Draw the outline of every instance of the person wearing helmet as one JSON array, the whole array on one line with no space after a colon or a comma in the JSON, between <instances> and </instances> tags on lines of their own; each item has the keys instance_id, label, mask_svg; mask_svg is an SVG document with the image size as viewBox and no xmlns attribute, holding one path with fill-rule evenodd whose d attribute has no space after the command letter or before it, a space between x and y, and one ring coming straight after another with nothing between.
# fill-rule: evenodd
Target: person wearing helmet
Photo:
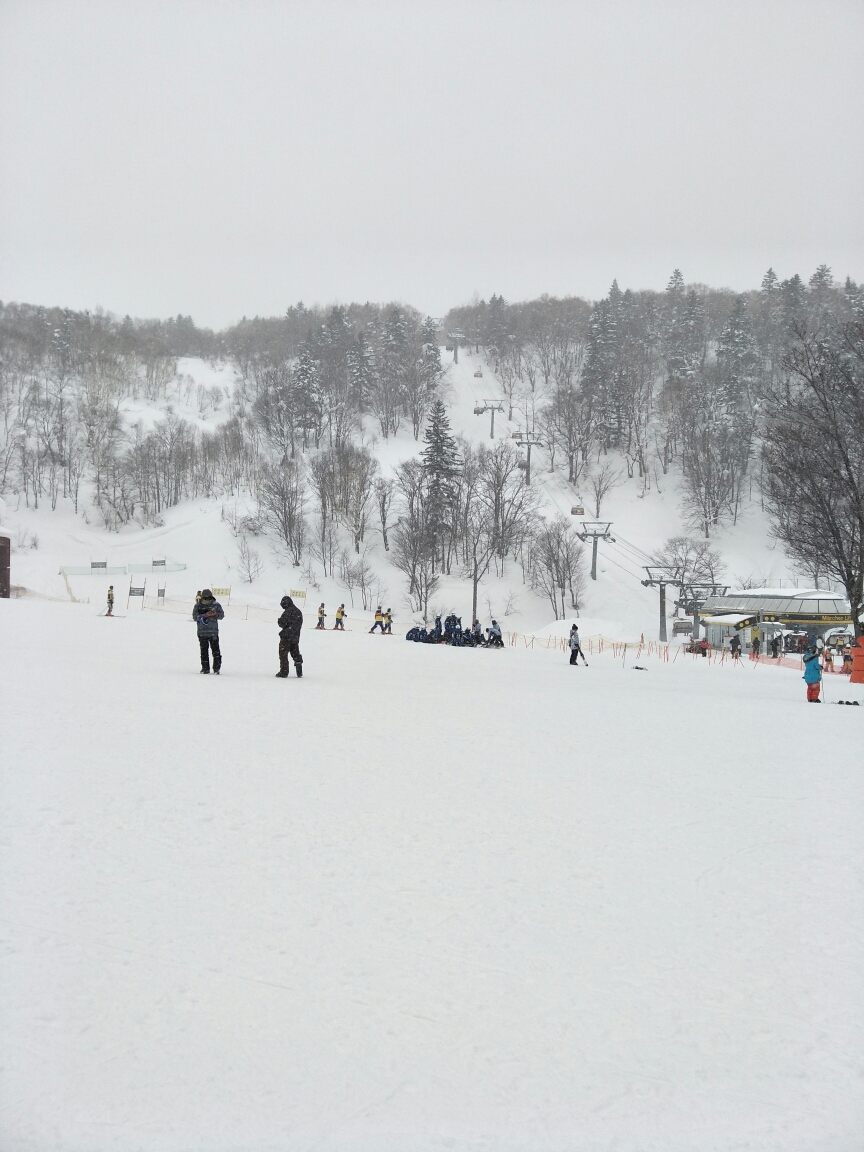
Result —
<instances>
[{"instance_id":1,"label":"person wearing helmet","mask_svg":"<svg viewBox=\"0 0 864 1152\"><path fill-rule=\"evenodd\" d=\"M392 609L388 608L385 612L383 618L383 633L392 635Z\"/></svg>"},{"instance_id":2,"label":"person wearing helmet","mask_svg":"<svg viewBox=\"0 0 864 1152\"><path fill-rule=\"evenodd\" d=\"M493 647L503 647L503 639L500 626L497 621L493 619L490 627L487 631L487 645Z\"/></svg>"},{"instance_id":3,"label":"person wearing helmet","mask_svg":"<svg viewBox=\"0 0 864 1152\"><path fill-rule=\"evenodd\" d=\"M380 627L382 635L384 631L384 619L381 606L379 605L376 610L374 624L369 630L370 634Z\"/></svg>"},{"instance_id":4,"label":"person wearing helmet","mask_svg":"<svg viewBox=\"0 0 864 1152\"><path fill-rule=\"evenodd\" d=\"M322 630L325 629L325 620L326 616L325 609L325 604L322 602L319 606L317 614L317 622L316 629Z\"/></svg>"},{"instance_id":5,"label":"person wearing helmet","mask_svg":"<svg viewBox=\"0 0 864 1152\"><path fill-rule=\"evenodd\" d=\"M204 588L193 609L193 619L196 623L200 649L201 663L201 674L210 674L210 653L212 652L214 674L219 675L221 670L222 658L219 641L219 620L224 619L224 610L209 588Z\"/></svg>"},{"instance_id":6,"label":"person wearing helmet","mask_svg":"<svg viewBox=\"0 0 864 1152\"><path fill-rule=\"evenodd\" d=\"M279 632L280 639L278 648L280 669L276 676L280 678L287 678L289 674L289 656L293 660L297 677L302 677L303 673L302 667L303 659L299 649L299 640L303 622L303 615L300 609L296 606L291 597L286 595L281 599L280 604L283 611L278 620Z\"/></svg>"},{"instance_id":7,"label":"person wearing helmet","mask_svg":"<svg viewBox=\"0 0 864 1152\"><path fill-rule=\"evenodd\" d=\"M335 619L334 630L344 630L344 620L346 615L344 602L338 608L335 615Z\"/></svg>"}]
</instances>

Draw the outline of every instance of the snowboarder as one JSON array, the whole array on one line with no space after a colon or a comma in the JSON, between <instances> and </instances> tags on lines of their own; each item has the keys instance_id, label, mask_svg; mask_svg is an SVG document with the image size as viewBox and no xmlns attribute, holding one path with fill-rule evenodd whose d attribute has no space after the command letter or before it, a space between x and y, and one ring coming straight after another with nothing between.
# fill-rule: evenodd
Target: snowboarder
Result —
<instances>
[{"instance_id":1,"label":"snowboarder","mask_svg":"<svg viewBox=\"0 0 864 1152\"><path fill-rule=\"evenodd\" d=\"M107 594L107 607L106 616L113 616L114 599L115 600L113 585L110 585Z\"/></svg>"},{"instance_id":2,"label":"snowboarder","mask_svg":"<svg viewBox=\"0 0 864 1152\"><path fill-rule=\"evenodd\" d=\"M224 618L224 609L214 597L211 590L205 588L200 594L193 609L193 618L196 622L201 656L201 674L210 674L210 654L212 650L214 674L220 675L222 659L219 641L218 621Z\"/></svg>"},{"instance_id":3,"label":"snowboarder","mask_svg":"<svg viewBox=\"0 0 864 1152\"><path fill-rule=\"evenodd\" d=\"M325 629L325 620L326 616L325 609L325 604L322 602L319 606L317 614L317 620L316 629L321 630Z\"/></svg>"},{"instance_id":4,"label":"snowboarder","mask_svg":"<svg viewBox=\"0 0 864 1152\"><path fill-rule=\"evenodd\" d=\"M370 634L375 631L375 629L380 627L382 635L384 631L384 619L381 606L378 606L375 613L375 620L373 626L369 629Z\"/></svg>"},{"instance_id":5,"label":"snowboarder","mask_svg":"<svg viewBox=\"0 0 864 1152\"><path fill-rule=\"evenodd\" d=\"M278 620L279 632L280 637L278 651L279 655L280 669L276 676L280 678L287 678L289 674L289 655L293 660L297 677L302 677L303 658L299 650L299 640L303 622L303 615L301 611L294 603L290 596L285 596L280 600L280 605L283 611Z\"/></svg>"},{"instance_id":6,"label":"snowboarder","mask_svg":"<svg viewBox=\"0 0 864 1152\"><path fill-rule=\"evenodd\" d=\"M807 685L807 702L820 702L820 688L822 673L817 647L814 643L803 657L804 663L804 679Z\"/></svg>"},{"instance_id":7,"label":"snowboarder","mask_svg":"<svg viewBox=\"0 0 864 1152\"><path fill-rule=\"evenodd\" d=\"M382 632L386 634L392 634L392 609L388 608L384 613L383 622L383 627Z\"/></svg>"},{"instance_id":8,"label":"snowboarder","mask_svg":"<svg viewBox=\"0 0 864 1152\"><path fill-rule=\"evenodd\" d=\"M345 607L343 602L338 608L335 615L335 619L334 630L344 630Z\"/></svg>"},{"instance_id":9,"label":"snowboarder","mask_svg":"<svg viewBox=\"0 0 864 1152\"><path fill-rule=\"evenodd\" d=\"M571 627L570 635L568 642L570 650L570 658L569 662L571 665L578 666L578 658L581 654L584 663L587 667L587 660L581 647L578 626L575 622Z\"/></svg>"}]
</instances>

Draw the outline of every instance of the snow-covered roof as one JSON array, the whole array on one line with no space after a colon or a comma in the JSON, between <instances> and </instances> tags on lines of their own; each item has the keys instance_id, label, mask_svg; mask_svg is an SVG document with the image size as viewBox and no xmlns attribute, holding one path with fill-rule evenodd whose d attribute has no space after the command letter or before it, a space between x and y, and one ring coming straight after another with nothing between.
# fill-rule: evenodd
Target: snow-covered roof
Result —
<instances>
[{"instance_id":1,"label":"snow-covered roof","mask_svg":"<svg viewBox=\"0 0 864 1152\"><path fill-rule=\"evenodd\" d=\"M708 597L703 606L703 612L710 613L743 612L749 615L758 612L772 616L849 616L850 610L848 602L843 598L826 592L808 591L802 594L797 590L759 590L741 590L725 596Z\"/></svg>"},{"instance_id":2,"label":"snow-covered roof","mask_svg":"<svg viewBox=\"0 0 864 1152\"><path fill-rule=\"evenodd\" d=\"M728 596L747 597L751 599L765 597L793 598L801 600L808 599L838 598L835 593L825 590L792 588L788 586L784 588L759 588L730 590Z\"/></svg>"},{"instance_id":3,"label":"snow-covered roof","mask_svg":"<svg viewBox=\"0 0 864 1152\"><path fill-rule=\"evenodd\" d=\"M732 626L752 618L753 614L740 614L730 613L717 616L702 617L702 624Z\"/></svg>"}]
</instances>

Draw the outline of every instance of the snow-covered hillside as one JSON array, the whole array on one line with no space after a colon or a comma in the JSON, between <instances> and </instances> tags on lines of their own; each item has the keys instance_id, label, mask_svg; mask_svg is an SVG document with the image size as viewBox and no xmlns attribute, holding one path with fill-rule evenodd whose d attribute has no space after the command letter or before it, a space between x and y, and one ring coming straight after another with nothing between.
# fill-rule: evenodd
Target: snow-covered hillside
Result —
<instances>
[{"instance_id":1,"label":"snow-covered hillside","mask_svg":"<svg viewBox=\"0 0 864 1152\"><path fill-rule=\"evenodd\" d=\"M288 588L308 588L308 610L323 599L330 612L344 600L355 620L367 618L356 595L353 609L347 591L313 564L315 586L274 551L266 536L251 540L264 568L252 584L244 583L239 569L238 542L224 515L244 514L251 506L244 498L194 499L164 511L159 526L126 525L117 532L107 532L84 494L81 505L84 515L74 516L70 502L61 500L53 512L44 503L36 512L17 497L8 497L1 527L13 539L13 584L40 594L67 600L69 596L103 603L108 581L103 577L69 577L69 589L59 574L60 566L85 566L97 559L119 567L164 558L186 565L186 571L167 575L167 597L187 601L201 586L231 586L233 601L272 606ZM669 537L683 533L678 469L652 475L647 486L637 477L627 480L625 464L612 453L608 458L624 479L604 500L601 517L612 522L615 544L600 544L598 580L588 582L581 613L584 633L601 632L627 638L656 637L658 624L657 592L641 587L642 565ZM181 359L165 400L157 405L126 399L120 406L128 425L140 420L145 430L170 409L200 428L212 429L228 417L235 376L233 368L193 359ZM736 526L722 529L711 543L721 551L730 585L749 578L775 585L793 584L797 577L771 539L757 498L746 505ZM501 388L484 357L462 348L457 365L448 354L444 392L454 433L476 443L489 443L490 416L473 414L478 401L502 397ZM480 616L498 616L510 631L535 632L553 620L549 603L524 583L520 566L511 562L503 579L489 575L480 587ZM569 513L578 495L559 468L551 472L548 454L541 447L532 454L532 483L540 493L545 514ZM400 626L409 620L404 577L391 564L375 532L368 535L368 559L380 579ZM404 423L398 434L385 440L369 417L361 433L386 473L421 449ZM469 618L471 607L470 583L455 576L443 579L433 607ZM496 413L496 441L526 426L517 406L512 422ZM147 591L155 593L158 576L150 574ZM115 579L119 599L129 579ZM587 490L582 495L588 517L593 515Z\"/></svg>"},{"instance_id":2,"label":"snow-covered hillside","mask_svg":"<svg viewBox=\"0 0 864 1152\"><path fill-rule=\"evenodd\" d=\"M5 1152L175 1152L178 1148L211 1152L477 1152L767 1150L852 1152L864 1130L862 837L861 709L806 705L800 671L679 659L591 657L588 667L571 668L561 651L433 649L377 636L304 630L305 679L276 680L276 623L225 621L222 677L200 677L194 628L182 615L139 613L108 621L87 605L0 600L2 843L0 1018L6 1053L0 1087L0 1144ZM851 690L840 675L826 686L831 701Z\"/></svg>"}]
</instances>

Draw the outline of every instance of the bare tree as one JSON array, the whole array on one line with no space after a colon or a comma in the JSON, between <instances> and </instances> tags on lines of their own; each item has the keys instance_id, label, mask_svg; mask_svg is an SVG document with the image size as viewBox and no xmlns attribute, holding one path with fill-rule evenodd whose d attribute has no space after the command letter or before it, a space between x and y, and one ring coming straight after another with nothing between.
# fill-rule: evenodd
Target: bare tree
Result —
<instances>
[{"instance_id":1,"label":"bare tree","mask_svg":"<svg viewBox=\"0 0 864 1152\"><path fill-rule=\"evenodd\" d=\"M307 495L302 471L294 461L287 461L283 467L265 467L261 475L259 493L259 504L261 519L264 525L275 532L280 543L287 551L294 566L299 566L307 539L308 525L305 514Z\"/></svg>"},{"instance_id":2,"label":"bare tree","mask_svg":"<svg viewBox=\"0 0 864 1152\"><path fill-rule=\"evenodd\" d=\"M566 517L560 515L551 521L541 523L535 534L532 556L532 583L549 598L556 619L566 617L565 597L569 594L571 607L578 612L585 583L583 548Z\"/></svg>"},{"instance_id":3,"label":"bare tree","mask_svg":"<svg viewBox=\"0 0 864 1152\"><path fill-rule=\"evenodd\" d=\"M348 551L343 548L339 558L339 568L337 578L337 582L349 592L352 608L354 607L353 592L358 585L360 574L358 570L359 562L354 564Z\"/></svg>"},{"instance_id":4,"label":"bare tree","mask_svg":"<svg viewBox=\"0 0 864 1152\"><path fill-rule=\"evenodd\" d=\"M610 463L604 463L602 467L589 474L589 486L594 498L595 512L595 518L599 518L602 504L608 493L622 482L621 474Z\"/></svg>"},{"instance_id":5,"label":"bare tree","mask_svg":"<svg viewBox=\"0 0 864 1152\"><path fill-rule=\"evenodd\" d=\"M379 516L379 523L385 550L389 552L388 527L390 512L394 491L394 482L390 479L379 478L375 480L374 493Z\"/></svg>"},{"instance_id":6,"label":"bare tree","mask_svg":"<svg viewBox=\"0 0 864 1152\"><path fill-rule=\"evenodd\" d=\"M319 515L314 522L308 547L309 553L322 564L325 577L335 573L336 558L339 553L339 536L338 529L332 518L323 519Z\"/></svg>"},{"instance_id":7,"label":"bare tree","mask_svg":"<svg viewBox=\"0 0 864 1152\"><path fill-rule=\"evenodd\" d=\"M765 471L764 500L773 520L773 532L793 558L809 571L820 571L837 578L847 593L856 636L864 635L864 323L856 321L831 340L798 327L797 342L784 361L788 379L775 390L767 406L764 448Z\"/></svg>"},{"instance_id":8,"label":"bare tree","mask_svg":"<svg viewBox=\"0 0 864 1152\"><path fill-rule=\"evenodd\" d=\"M261 574L264 566L259 554L249 543L247 535L242 535L239 539L239 558L238 569L243 580L250 585Z\"/></svg>"}]
</instances>

